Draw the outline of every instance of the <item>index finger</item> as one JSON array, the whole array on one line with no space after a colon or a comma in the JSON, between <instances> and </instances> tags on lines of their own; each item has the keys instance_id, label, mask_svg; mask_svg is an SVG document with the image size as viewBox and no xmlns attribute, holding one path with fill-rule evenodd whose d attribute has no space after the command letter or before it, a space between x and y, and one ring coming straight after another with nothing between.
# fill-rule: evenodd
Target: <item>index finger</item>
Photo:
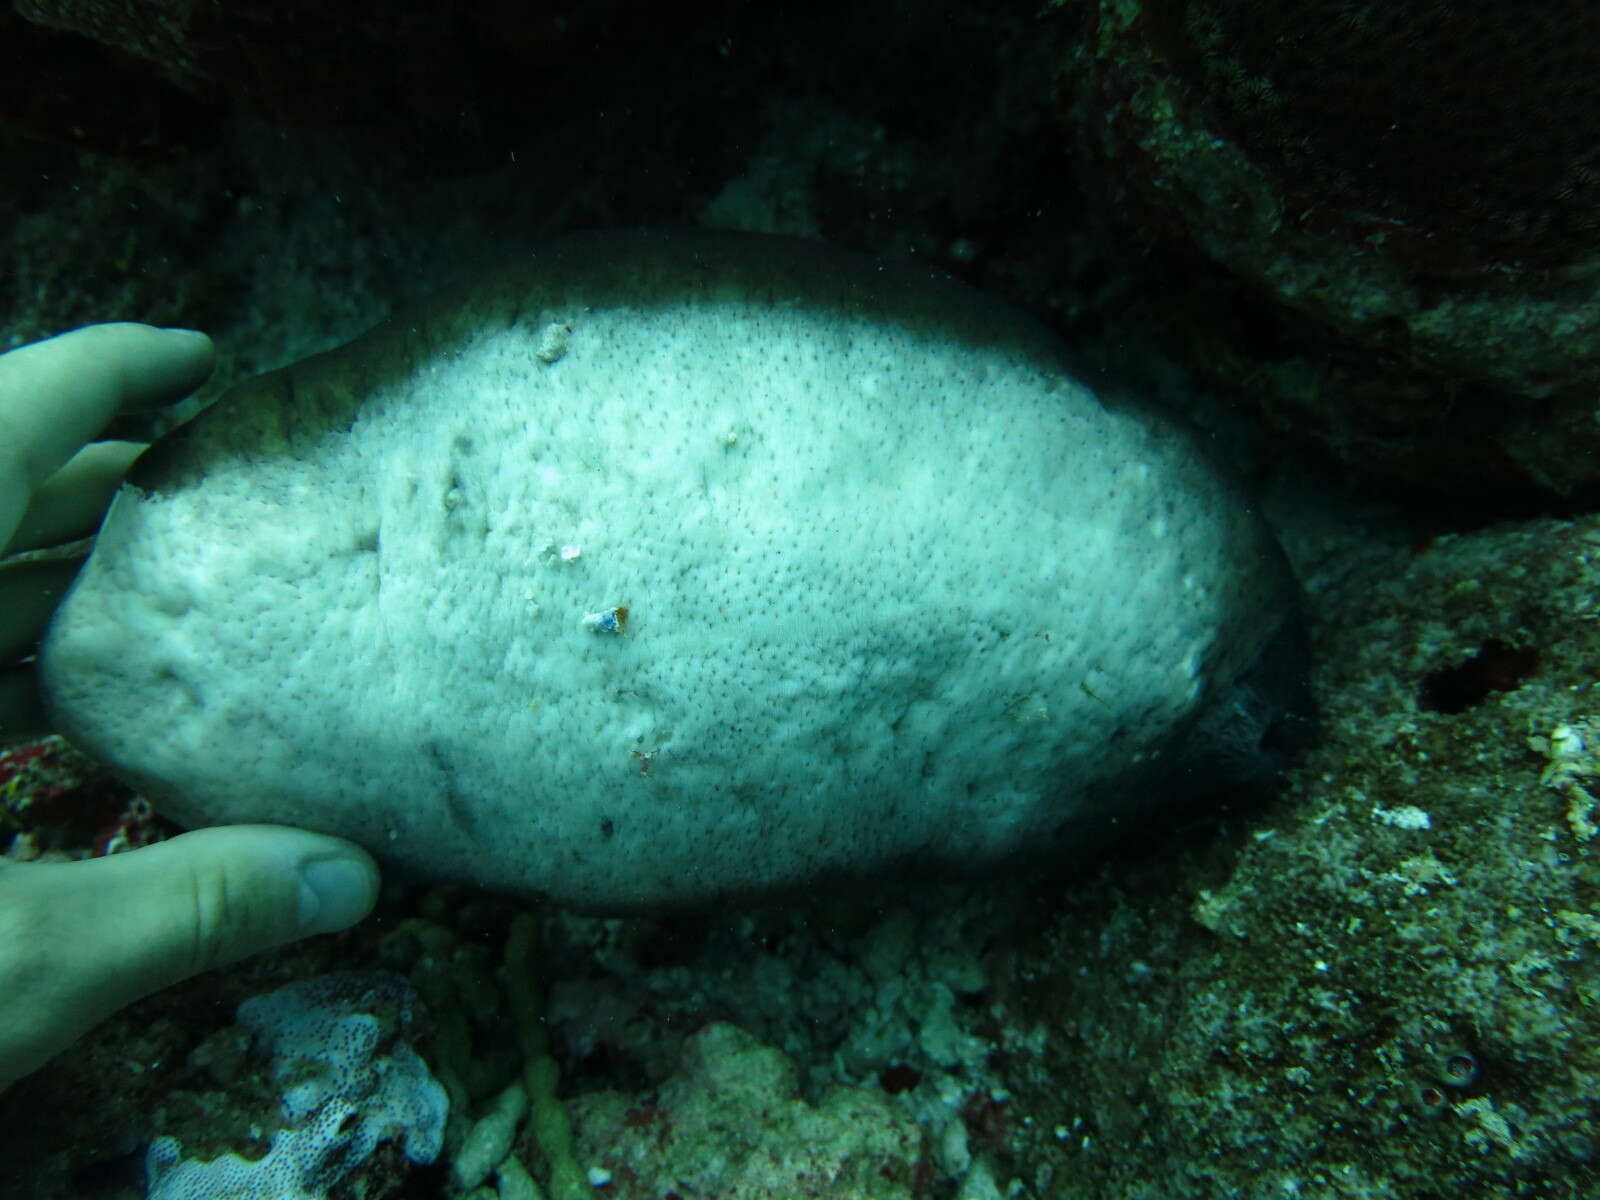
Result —
<instances>
[{"instance_id":1,"label":"index finger","mask_svg":"<svg viewBox=\"0 0 1600 1200\"><path fill-rule=\"evenodd\" d=\"M86 327L0 355L0 479L31 492L87 442L93 440L113 414L123 410L160 405L182 397L203 382L212 370L215 350L204 333L131 323L111 323Z\"/></svg>"}]
</instances>

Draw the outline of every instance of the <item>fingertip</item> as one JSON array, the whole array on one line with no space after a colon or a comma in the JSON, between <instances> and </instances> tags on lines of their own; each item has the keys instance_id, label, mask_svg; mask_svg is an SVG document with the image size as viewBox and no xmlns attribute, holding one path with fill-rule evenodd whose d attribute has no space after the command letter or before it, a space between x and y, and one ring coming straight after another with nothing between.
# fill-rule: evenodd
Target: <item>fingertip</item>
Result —
<instances>
[{"instance_id":1,"label":"fingertip","mask_svg":"<svg viewBox=\"0 0 1600 1200\"><path fill-rule=\"evenodd\" d=\"M166 327L159 331L171 346L174 355L185 357L191 370L199 371L203 368L196 385L209 375L215 360L215 345L210 336L202 331L179 327Z\"/></svg>"},{"instance_id":2,"label":"fingertip","mask_svg":"<svg viewBox=\"0 0 1600 1200\"><path fill-rule=\"evenodd\" d=\"M305 935L336 932L356 924L372 910L378 898L380 878L376 864L366 852L352 843L344 843L342 847L324 856L304 861L300 869L300 928Z\"/></svg>"},{"instance_id":3,"label":"fingertip","mask_svg":"<svg viewBox=\"0 0 1600 1200\"><path fill-rule=\"evenodd\" d=\"M202 332L184 328L161 328L133 324L128 330L124 362L124 384L121 408L125 410L164 405L180 399L198 388L212 373L215 363L215 347L210 337Z\"/></svg>"}]
</instances>

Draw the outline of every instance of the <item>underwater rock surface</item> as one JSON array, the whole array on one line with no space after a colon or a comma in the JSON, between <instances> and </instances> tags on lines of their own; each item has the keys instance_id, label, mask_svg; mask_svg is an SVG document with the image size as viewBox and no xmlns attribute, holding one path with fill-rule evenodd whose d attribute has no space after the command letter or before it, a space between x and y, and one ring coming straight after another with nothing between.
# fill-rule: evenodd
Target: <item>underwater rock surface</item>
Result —
<instances>
[{"instance_id":1,"label":"underwater rock surface","mask_svg":"<svg viewBox=\"0 0 1600 1200\"><path fill-rule=\"evenodd\" d=\"M923 1140L915 1124L877 1087L835 1085L811 1104L803 1099L796 1069L786 1056L733 1025L714 1021L685 1041L678 1070L644 1102L621 1091L593 1091L573 1101L580 1158L602 1165L609 1180L607 1194L622 1200L637 1200L679 1192L743 1200L805 1195L851 1196L865 1200L905 1200L925 1192L928 1168Z\"/></svg>"},{"instance_id":2,"label":"underwater rock surface","mask_svg":"<svg viewBox=\"0 0 1600 1200\"><path fill-rule=\"evenodd\" d=\"M1600 481L1593 397L1600 380L1600 237L1589 192L1571 182L1596 176L1597 40L1570 34L1594 20L1587 5L1545 10L1535 23L1515 4L1487 3L1445 21L1396 21L1394 7L1363 1L1288 9L1249 0L1204 0L1179 4L1101 3L1090 52L1072 67L1072 111L1098 114L1078 127L1107 213L1131 232L1143 254L1175 264L1161 289L1162 323L1182 338L1185 363L1260 416L1262 424L1318 448L1359 476L1469 498L1574 495Z\"/></svg>"},{"instance_id":3,"label":"underwater rock surface","mask_svg":"<svg viewBox=\"0 0 1600 1200\"><path fill-rule=\"evenodd\" d=\"M1029 318L921 269L875 264L806 242L752 236L628 234L566 238L515 267L331 352L249 382L161 442L136 466L39 655L57 726L185 823L273 820L344 834L411 871L610 911L907 870L991 869L1017 855L1077 849L1171 793L1271 766L1276 728L1304 694L1294 585L1269 531L1183 430L1139 406L1106 404L1064 371L1057 343Z\"/></svg>"}]
</instances>

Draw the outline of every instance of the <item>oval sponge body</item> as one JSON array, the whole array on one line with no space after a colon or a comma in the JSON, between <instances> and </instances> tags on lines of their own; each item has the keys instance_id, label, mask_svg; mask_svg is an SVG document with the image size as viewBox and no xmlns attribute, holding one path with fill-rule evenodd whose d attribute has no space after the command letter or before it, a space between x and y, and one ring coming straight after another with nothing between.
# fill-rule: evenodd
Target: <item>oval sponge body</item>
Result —
<instances>
[{"instance_id":1,"label":"oval sponge body","mask_svg":"<svg viewBox=\"0 0 1600 1200\"><path fill-rule=\"evenodd\" d=\"M1273 538L1182 428L1141 408L1103 403L1064 371L1056 343L1030 319L925 270L880 265L804 242L745 235L633 233L574 237L337 350L247 382L156 445L135 467L39 654L56 724L185 824L267 820L347 835L413 872L617 911L913 869L984 869L1025 851L1064 852L1156 800L1194 790L1199 764L1249 762L1276 715L1299 704L1294 587Z\"/></svg>"}]
</instances>

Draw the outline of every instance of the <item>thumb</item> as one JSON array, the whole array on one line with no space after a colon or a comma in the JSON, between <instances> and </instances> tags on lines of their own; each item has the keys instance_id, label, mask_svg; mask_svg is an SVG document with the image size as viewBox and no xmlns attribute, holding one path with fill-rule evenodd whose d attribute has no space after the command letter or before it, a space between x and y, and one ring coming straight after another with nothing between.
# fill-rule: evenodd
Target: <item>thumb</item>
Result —
<instances>
[{"instance_id":1,"label":"thumb","mask_svg":"<svg viewBox=\"0 0 1600 1200\"><path fill-rule=\"evenodd\" d=\"M27 1073L106 1016L142 996L200 972L305 936L342 929L361 919L376 902L379 872L369 855L353 843L297 829L274 826L230 826L196 831L132 852L83 862L10 866L0 869L0 1087Z\"/></svg>"}]
</instances>

